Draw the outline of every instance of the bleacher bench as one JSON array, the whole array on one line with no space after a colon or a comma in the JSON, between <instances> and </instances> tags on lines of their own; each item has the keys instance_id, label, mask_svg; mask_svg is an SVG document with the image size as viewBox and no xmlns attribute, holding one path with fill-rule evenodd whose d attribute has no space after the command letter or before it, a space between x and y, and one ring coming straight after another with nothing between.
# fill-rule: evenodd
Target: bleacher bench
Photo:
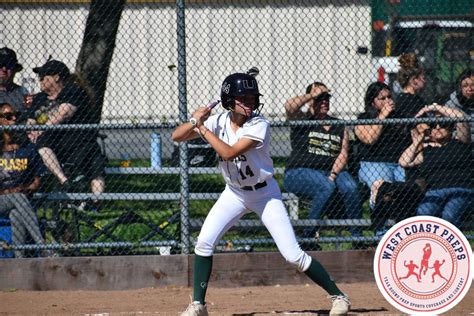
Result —
<instances>
[{"instance_id":1,"label":"bleacher bench","mask_svg":"<svg viewBox=\"0 0 474 316\"><path fill-rule=\"evenodd\" d=\"M125 201L166 201L179 200L181 197L181 193L103 193L99 194L89 193L69 193L56 192L52 193L41 193L35 194L35 198L43 198L49 200L60 200L83 201L93 200L112 201L118 200ZM283 192L282 196L289 213L290 218L294 226L331 226L336 227L363 226L367 227L371 225L371 221L364 219L340 219L318 220L301 220L298 215L299 207L299 199L295 194ZM122 168L117 167L113 168L106 168L106 174L120 175L157 174L180 174L183 169L176 167L164 167L160 168L138 167ZM189 174L220 174L220 169L216 167L195 167L189 169ZM189 193L190 200L217 200L221 193ZM259 220L251 221L245 220L240 220L235 227L263 226ZM191 228L202 225L202 219L191 219ZM275 168L275 174L280 175L284 173L285 168Z\"/></svg>"}]
</instances>

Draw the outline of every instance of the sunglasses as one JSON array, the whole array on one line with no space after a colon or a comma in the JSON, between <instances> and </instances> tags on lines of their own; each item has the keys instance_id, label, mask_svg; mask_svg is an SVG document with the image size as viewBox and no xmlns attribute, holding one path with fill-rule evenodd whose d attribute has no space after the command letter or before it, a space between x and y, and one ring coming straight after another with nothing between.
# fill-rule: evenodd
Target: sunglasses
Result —
<instances>
[{"instance_id":1,"label":"sunglasses","mask_svg":"<svg viewBox=\"0 0 474 316\"><path fill-rule=\"evenodd\" d=\"M430 123L429 125L430 129L435 129L439 127L439 128L444 129L448 129L452 127L452 123Z\"/></svg>"},{"instance_id":2,"label":"sunglasses","mask_svg":"<svg viewBox=\"0 0 474 316\"><path fill-rule=\"evenodd\" d=\"M7 120L12 121L15 117L15 120L18 116L18 113L14 112L8 112L0 114L0 118L3 118Z\"/></svg>"},{"instance_id":3,"label":"sunglasses","mask_svg":"<svg viewBox=\"0 0 474 316\"><path fill-rule=\"evenodd\" d=\"M330 102L330 98L331 98L329 95L328 97L320 98L315 98L313 99L315 103L316 104L320 104L324 102L328 102L328 103Z\"/></svg>"}]
</instances>

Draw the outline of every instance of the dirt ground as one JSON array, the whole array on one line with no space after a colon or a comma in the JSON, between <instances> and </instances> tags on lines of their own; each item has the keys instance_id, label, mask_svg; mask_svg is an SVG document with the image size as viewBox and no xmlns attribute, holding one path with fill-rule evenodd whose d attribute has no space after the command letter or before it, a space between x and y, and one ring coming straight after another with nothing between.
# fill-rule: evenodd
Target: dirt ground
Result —
<instances>
[{"instance_id":1,"label":"dirt ground","mask_svg":"<svg viewBox=\"0 0 474 316\"><path fill-rule=\"evenodd\" d=\"M163 287L124 291L0 291L0 315L94 315L98 316L121 315L177 315L186 308L190 300L191 289L184 287ZM299 285L262 287L222 288L210 288L208 292L208 310L211 315L264 315L268 314L297 315L327 315L330 307L330 300L326 298L325 292L316 285ZM403 315L386 302L374 283L357 283L355 284L340 284L341 289L350 295L353 304L351 315ZM471 289L462 302L444 315L465 315L474 314L474 291Z\"/></svg>"}]
</instances>

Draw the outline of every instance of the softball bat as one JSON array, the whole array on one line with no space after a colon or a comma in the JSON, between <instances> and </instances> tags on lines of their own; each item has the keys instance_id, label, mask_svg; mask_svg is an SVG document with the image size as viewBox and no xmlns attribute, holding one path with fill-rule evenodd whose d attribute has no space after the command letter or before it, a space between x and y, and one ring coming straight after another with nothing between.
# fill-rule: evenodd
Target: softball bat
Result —
<instances>
[{"instance_id":1,"label":"softball bat","mask_svg":"<svg viewBox=\"0 0 474 316\"><path fill-rule=\"evenodd\" d=\"M207 106L208 109L212 109L218 105L221 101L220 100L217 100L210 102Z\"/></svg>"}]
</instances>

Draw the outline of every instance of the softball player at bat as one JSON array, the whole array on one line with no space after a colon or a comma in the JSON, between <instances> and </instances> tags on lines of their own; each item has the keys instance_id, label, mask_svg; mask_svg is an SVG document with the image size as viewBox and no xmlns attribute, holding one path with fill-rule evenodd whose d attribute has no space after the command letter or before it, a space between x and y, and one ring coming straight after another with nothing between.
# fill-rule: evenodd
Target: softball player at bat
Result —
<instances>
[{"instance_id":1,"label":"softball player at bat","mask_svg":"<svg viewBox=\"0 0 474 316\"><path fill-rule=\"evenodd\" d=\"M226 182L226 186L220 197L210 211L201 229L195 248L193 291L193 301L181 315L208 315L205 298L212 267L214 246L227 230L245 214L251 211L256 213L270 233L283 257L328 292L333 300L330 315L346 315L350 307L350 302L345 294L340 291L325 269L318 261L302 251L297 241L283 202L279 187L273 176L273 163L269 152L270 130L269 122L259 114L259 91L256 79L250 75L242 73L235 73L225 78L221 88L221 104L228 112L210 116L211 107L200 107L192 115L190 121L179 126L172 134L172 139L179 142L201 137L210 144L219 156L219 166Z\"/></svg>"}]
</instances>

